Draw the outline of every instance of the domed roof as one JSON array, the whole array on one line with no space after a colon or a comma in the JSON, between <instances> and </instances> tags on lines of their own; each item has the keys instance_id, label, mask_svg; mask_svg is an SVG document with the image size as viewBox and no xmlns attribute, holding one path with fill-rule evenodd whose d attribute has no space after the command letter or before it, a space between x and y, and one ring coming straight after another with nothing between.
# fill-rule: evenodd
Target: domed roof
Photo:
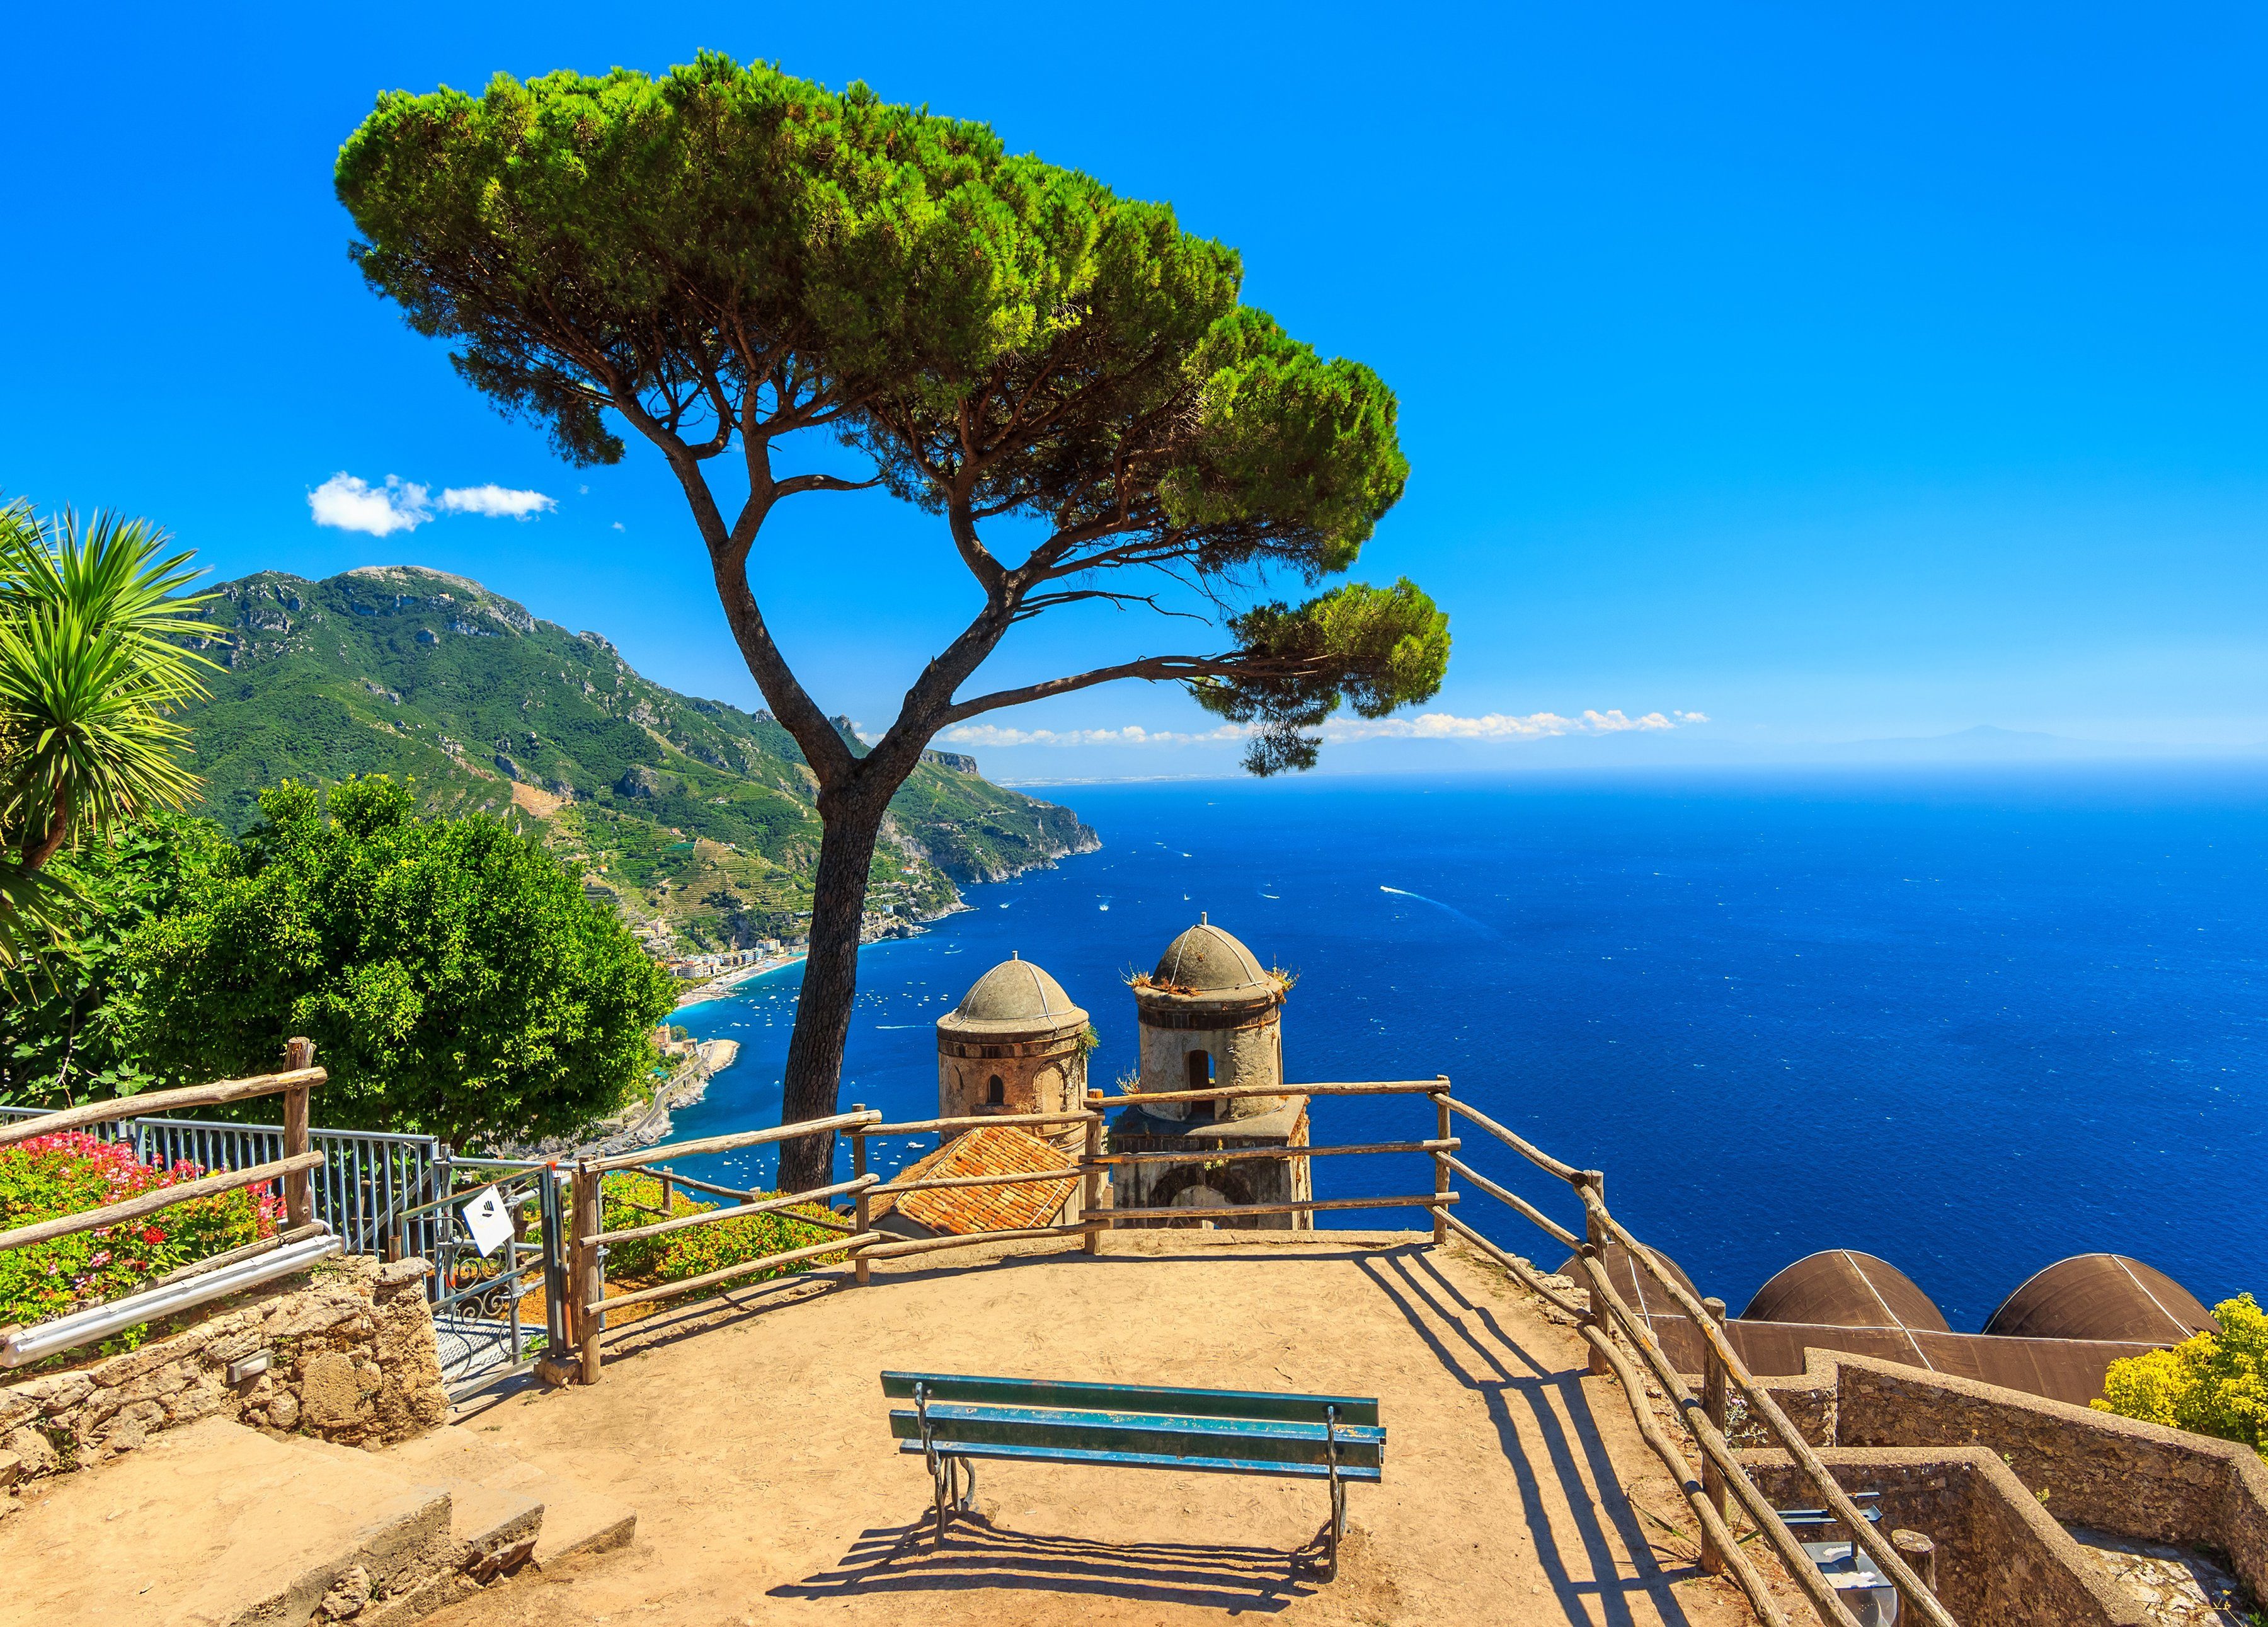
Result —
<instances>
[{"instance_id":1,"label":"domed roof","mask_svg":"<svg viewBox=\"0 0 2268 1627\"><path fill-rule=\"evenodd\" d=\"M1240 940L1201 917L1200 922L1177 936L1167 947L1152 974L1152 983L1161 990L1178 990L1206 995L1274 996L1281 992L1278 983Z\"/></svg>"},{"instance_id":2,"label":"domed roof","mask_svg":"<svg viewBox=\"0 0 2268 1627\"><path fill-rule=\"evenodd\" d=\"M1930 1298L1900 1270L1875 1256L1852 1250L1827 1250L1800 1259L1774 1276L1757 1292L1742 1314L1742 1320L1857 1328L1899 1328L1919 1331L1950 1332L1948 1322Z\"/></svg>"},{"instance_id":3,"label":"domed roof","mask_svg":"<svg viewBox=\"0 0 2268 1627\"><path fill-rule=\"evenodd\" d=\"M940 1020L940 1027L1004 1030L1024 1030L1086 1025L1088 1014L1077 1005L1052 976L1035 964L1011 957L981 976L950 1015Z\"/></svg>"},{"instance_id":4,"label":"domed roof","mask_svg":"<svg viewBox=\"0 0 2268 1627\"><path fill-rule=\"evenodd\" d=\"M2110 1254L2091 1254L2066 1258L2034 1275L2005 1300L1983 1329L1985 1335L2160 1344L2179 1343L2197 1332L2215 1330L2218 1325L2196 1297L2163 1273L2135 1259Z\"/></svg>"},{"instance_id":5,"label":"domed roof","mask_svg":"<svg viewBox=\"0 0 2268 1627\"><path fill-rule=\"evenodd\" d=\"M1631 1309L1649 1318L1662 1316L1682 1317L1686 1314L1651 1275L1633 1258L1620 1241L1609 1240L1599 1255L1611 1286ZM1704 1297L1690 1275L1671 1257L1658 1248L1650 1250L1667 1273L1697 1299ZM1560 1266L1558 1274L1571 1277L1580 1287L1588 1281L1579 1270L1577 1256L1571 1255Z\"/></svg>"}]
</instances>

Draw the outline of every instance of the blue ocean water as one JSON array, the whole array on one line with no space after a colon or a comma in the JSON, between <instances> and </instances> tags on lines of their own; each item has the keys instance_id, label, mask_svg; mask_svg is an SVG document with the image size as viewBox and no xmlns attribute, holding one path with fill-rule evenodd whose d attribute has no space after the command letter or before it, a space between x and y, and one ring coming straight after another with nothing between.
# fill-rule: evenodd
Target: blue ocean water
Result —
<instances>
[{"instance_id":1,"label":"blue ocean water","mask_svg":"<svg viewBox=\"0 0 2268 1627\"><path fill-rule=\"evenodd\" d=\"M1053 792L1101 833L1104 850L987 887L924 938L868 948L842 1097L902 1118L935 1113L934 1020L1011 950L1045 966L1092 1014L1102 1041L1090 1077L1104 1085L1134 1065L1134 1008L1124 980L1202 911L1299 977L1285 1012L1286 1067L1296 1080L1451 1077L1459 1093L1570 1163L1604 1169L1616 1214L1737 1310L1772 1271L1820 1248L1862 1248L1895 1263L1938 1300L1956 1329L1974 1329L2031 1272L2070 1253L2113 1249L2158 1264L2207 1301L2268 1287L2268 780L2224 772L2091 770L2012 776L1229 781L1079 786ZM696 1035L740 1039L741 1057L677 1123L677 1137L774 1123L797 980L792 968L679 1015ZM1432 1127L1422 1098L1318 1099L1317 1143L1418 1138ZM1428 1189L1429 1167L1414 1158L1316 1161L1320 1196ZM1565 1253L1486 1196L1469 1192L1462 1213L1506 1245L1554 1266ZM1491 1142L1467 1158L1574 1224L1565 1191ZM770 1160L757 1152L706 1161L749 1184L769 1180ZM1321 1217L1355 1226L1419 1223L1408 1212ZM886 1172L935 1145L924 1139L878 1161Z\"/></svg>"}]
</instances>

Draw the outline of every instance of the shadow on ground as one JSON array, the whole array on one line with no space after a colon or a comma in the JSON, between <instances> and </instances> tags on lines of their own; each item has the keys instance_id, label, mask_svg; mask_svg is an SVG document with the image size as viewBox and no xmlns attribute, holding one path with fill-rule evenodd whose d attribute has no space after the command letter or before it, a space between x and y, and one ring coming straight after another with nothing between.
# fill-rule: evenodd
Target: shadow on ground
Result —
<instances>
[{"instance_id":1,"label":"shadow on ground","mask_svg":"<svg viewBox=\"0 0 2268 1627\"><path fill-rule=\"evenodd\" d=\"M1322 1579L1322 1535L1295 1552L1241 1545L1108 1542L1076 1536L1020 1532L996 1525L981 1513L957 1516L941 1545L933 1540L926 1513L909 1524L865 1530L837 1566L769 1591L776 1598L831 1600L876 1593L1013 1588L1205 1607L1226 1610L1275 1612L1314 1591Z\"/></svg>"}]
</instances>

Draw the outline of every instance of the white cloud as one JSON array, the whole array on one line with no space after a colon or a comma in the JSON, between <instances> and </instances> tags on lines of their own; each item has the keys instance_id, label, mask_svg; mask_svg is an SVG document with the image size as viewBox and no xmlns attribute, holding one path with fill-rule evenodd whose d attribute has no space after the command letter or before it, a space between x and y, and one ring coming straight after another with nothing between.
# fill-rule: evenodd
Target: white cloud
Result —
<instances>
[{"instance_id":1,"label":"white cloud","mask_svg":"<svg viewBox=\"0 0 2268 1627\"><path fill-rule=\"evenodd\" d=\"M556 507L555 499L537 490L506 489L492 482L475 487L446 489L441 493L440 504L445 512L477 514L487 517L508 517L521 519Z\"/></svg>"},{"instance_id":2,"label":"white cloud","mask_svg":"<svg viewBox=\"0 0 2268 1627\"><path fill-rule=\"evenodd\" d=\"M1322 735L1333 741L1389 739L1515 740L1568 735L1661 732L1709 721L1705 713L1652 711L1632 718L1620 709L1587 710L1575 718L1547 711L1524 715L1491 714L1469 718L1440 711L1381 719L1337 718L1322 725ZM939 737L952 744L977 747L1182 746L1238 742L1253 733L1251 726L1225 724L1202 733L1145 730L1138 725L1066 731L1020 729L989 724L960 725Z\"/></svg>"},{"instance_id":3,"label":"white cloud","mask_svg":"<svg viewBox=\"0 0 2268 1627\"><path fill-rule=\"evenodd\" d=\"M308 500L315 524L382 537L413 529L436 517L436 504L429 487L389 475L382 486L375 486L342 470L309 493ZM555 499L539 491L510 489L491 483L473 487L447 489L441 493L437 504L440 513L526 519L556 507Z\"/></svg>"},{"instance_id":4,"label":"white cloud","mask_svg":"<svg viewBox=\"0 0 2268 1627\"><path fill-rule=\"evenodd\" d=\"M383 487L372 487L361 479L341 471L309 493L308 500L315 524L384 537L395 532L411 530L431 518L428 487L388 475Z\"/></svg>"}]
</instances>

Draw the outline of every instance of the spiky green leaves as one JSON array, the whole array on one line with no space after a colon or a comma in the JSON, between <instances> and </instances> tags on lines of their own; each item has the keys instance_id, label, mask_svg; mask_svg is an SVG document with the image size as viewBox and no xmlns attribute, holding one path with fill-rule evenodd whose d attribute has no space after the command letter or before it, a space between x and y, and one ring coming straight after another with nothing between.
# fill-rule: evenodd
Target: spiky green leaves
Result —
<instances>
[{"instance_id":1,"label":"spiky green leaves","mask_svg":"<svg viewBox=\"0 0 2268 1627\"><path fill-rule=\"evenodd\" d=\"M1189 686L1201 706L1231 721L1259 725L1248 747L1244 766L1257 776L1311 768L1321 743L1312 732L1345 703L1363 718L1375 718L1434 696L1444 680L1450 645L1447 615L1411 582L1403 578L1390 590L1350 583L1295 607L1278 602L1259 606L1234 620L1241 669L1226 678L1198 680Z\"/></svg>"},{"instance_id":2,"label":"spiky green leaves","mask_svg":"<svg viewBox=\"0 0 2268 1627\"><path fill-rule=\"evenodd\" d=\"M170 714L179 703L204 693L198 673L212 663L174 642L184 635L217 631L192 618L196 600L176 597L195 576L187 551L164 557L167 535L147 523L99 513L84 526L69 512L40 526L21 504L0 514L0 845L41 864L74 825L93 827L129 820L152 807L181 807L195 795L195 779L177 758L187 735Z\"/></svg>"},{"instance_id":3,"label":"spiky green leaves","mask_svg":"<svg viewBox=\"0 0 2268 1627\"><path fill-rule=\"evenodd\" d=\"M181 808L195 794L197 782L180 761L188 736L171 713L180 703L202 694L197 671L211 664L173 641L185 635L217 631L189 617L199 600L176 597L195 575L187 552L164 556L167 535L147 523L100 513L84 526L70 512L41 524L21 502L0 510L0 969L16 966L22 953L50 939L65 899L48 899L40 870L75 833L123 822L155 808Z\"/></svg>"}]
</instances>

